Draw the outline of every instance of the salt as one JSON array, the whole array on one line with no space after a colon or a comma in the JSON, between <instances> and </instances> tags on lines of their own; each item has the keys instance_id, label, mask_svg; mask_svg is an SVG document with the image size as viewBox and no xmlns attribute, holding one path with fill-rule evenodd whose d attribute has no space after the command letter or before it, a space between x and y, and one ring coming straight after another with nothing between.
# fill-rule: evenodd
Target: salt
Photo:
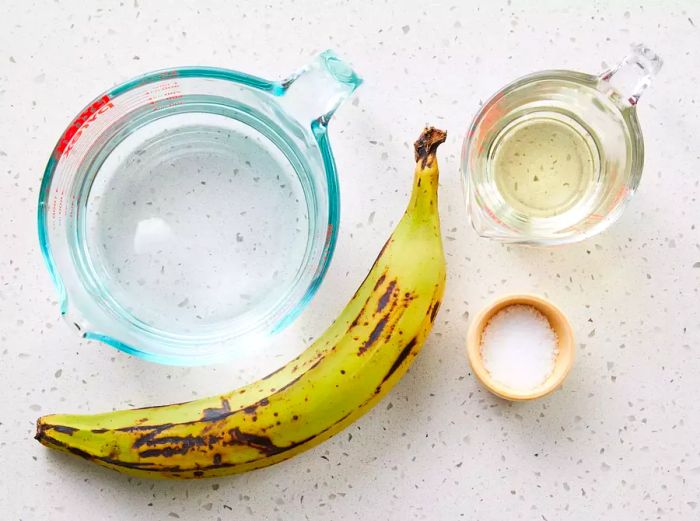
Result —
<instances>
[{"instance_id":1,"label":"salt","mask_svg":"<svg viewBox=\"0 0 700 521\"><path fill-rule=\"evenodd\" d=\"M558 342L556 334L552 329L547 318L533 306L517 304L508 306L495 314L483 330L481 344L481 353L484 365L494 380L501 384L517 390L530 391L542 384L553 371L558 350Z\"/></svg>"}]
</instances>

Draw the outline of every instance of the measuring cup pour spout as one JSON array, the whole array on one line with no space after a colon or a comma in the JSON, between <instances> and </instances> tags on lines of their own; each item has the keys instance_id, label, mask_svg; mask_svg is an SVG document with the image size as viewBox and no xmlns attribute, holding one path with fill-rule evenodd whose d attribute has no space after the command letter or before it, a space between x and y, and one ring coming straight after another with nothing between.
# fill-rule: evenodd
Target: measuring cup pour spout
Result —
<instances>
[{"instance_id":1,"label":"measuring cup pour spout","mask_svg":"<svg viewBox=\"0 0 700 521\"><path fill-rule=\"evenodd\" d=\"M661 69L663 62L661 58L650 49L642 44L633 46L632 52L623 59L620 64L601 75L599 88L611 96L621 98L622 103L631 107L635 106L645 89L651 84L652 80Z\"/></svg>"},{"instance_id":2,"label":"measuring cup pour spout","mask_svg":"<svg viewBox=\"0 0 700 521\"><path fill-rule=\"evenodd\" d=\"M281 96L280 103L287 112L291 114L303 124L311 123L312 128L325 127L335 111L354 91L363 81L347 63L343 62L332 50L326 50L319 55L309 64L279 84L279 88L277 94Z\"/></svg>"}]
</instances>

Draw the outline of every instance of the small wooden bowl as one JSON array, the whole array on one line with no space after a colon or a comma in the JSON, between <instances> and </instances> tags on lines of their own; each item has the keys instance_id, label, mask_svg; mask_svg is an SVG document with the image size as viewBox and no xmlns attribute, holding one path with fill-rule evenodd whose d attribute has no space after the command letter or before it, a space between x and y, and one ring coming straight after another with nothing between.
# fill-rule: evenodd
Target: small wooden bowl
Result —
<instances>
[{"instance_id":1,"label":"small wooden bowl","mask_svg":"<svg viewBox=\"0 0 700 521\"><path fill-rule=\"evenodd\" d=\"M539 296L528 294L513 294L501 298L492 303L480 312L473 320L470 325L467 338L467 350L469 361L474 373L480 382L492 393L502 398L513 401L522 401L536 399L551 393L561 384L569 372L573 363L575 351L575 344L572 329L568 320L562 311L549 301ZM548 320L558 339L558 353L553 370L545 382L533 390L527 391L521 391L511 388L493 380L484 366L481 351L481 342L483 330L494 315L505 307L518 304L530 305L542 313Z\"/></svg>"}]
</instances>

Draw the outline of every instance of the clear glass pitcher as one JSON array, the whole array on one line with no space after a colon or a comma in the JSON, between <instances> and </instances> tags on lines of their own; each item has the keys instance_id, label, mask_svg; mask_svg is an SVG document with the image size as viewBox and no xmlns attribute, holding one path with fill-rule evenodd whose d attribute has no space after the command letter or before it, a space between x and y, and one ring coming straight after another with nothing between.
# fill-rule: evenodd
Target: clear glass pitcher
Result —
<instances>
[{"instance_id":1,"label":"clear glass pitcher","mask_svg":"<svg viewBox=\"0 0 700 521\"><path fill-rule=\"evenodd\" d=\"M638 99L662 65L661 59L646 47L639 45L617 67L598 76L563 70L543 71L521 78L502 89L487 102L474 119L465 140L462 155L462 176L469 216L476 231L482 236L512 242L547 245L578 241L602 231L617 219L639 184L643 164L644 146L636 111Z\"/></svg>"},{"instance_id":2,"label":"clear glass pitcher","mask_svg":"<svg viewBox=\"0 0 700 521\"><path fill-rule=\"evenodd\" d=\"M212 362L261 349L267 338L294 319L315 293L327 269L335 247L339 217L338 180L326 130L332 114L362 81L353 70L330 51L323 52L309 65L284 81L270 81L230 70L200 67L185 67L146 74L102 94L81 111L60 138L48 162L40 191L38 219L41 248L59 295L61 311L71 326L86 338L99 340L125 351L158 362L189 364Z\"/></svg>"}]
</instances>

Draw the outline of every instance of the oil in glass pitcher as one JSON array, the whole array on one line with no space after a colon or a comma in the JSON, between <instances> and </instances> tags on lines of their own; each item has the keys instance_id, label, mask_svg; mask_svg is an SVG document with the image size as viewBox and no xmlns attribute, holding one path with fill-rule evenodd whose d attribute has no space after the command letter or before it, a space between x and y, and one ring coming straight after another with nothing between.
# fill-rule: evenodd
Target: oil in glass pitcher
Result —
<instances>
[{"instance_id":1,"label":"oil in glass pitcher","mask_svg":"<svg viewBox=\"0 0 700 521\"><path fill-rule=\"evenodd\" d=\"M599 76L558 70L536 73L517 80L500 91L487 103L476 117L467 136L462 159L462 172L470 217L475 228L482 236L514 242L537 244L553 244L577 241L599 232L614 221L639 183L643 161L643 142L635 107L640 95L661 66L661 59L641 44L618 67Z\"/></svg>"}]
</instances>

